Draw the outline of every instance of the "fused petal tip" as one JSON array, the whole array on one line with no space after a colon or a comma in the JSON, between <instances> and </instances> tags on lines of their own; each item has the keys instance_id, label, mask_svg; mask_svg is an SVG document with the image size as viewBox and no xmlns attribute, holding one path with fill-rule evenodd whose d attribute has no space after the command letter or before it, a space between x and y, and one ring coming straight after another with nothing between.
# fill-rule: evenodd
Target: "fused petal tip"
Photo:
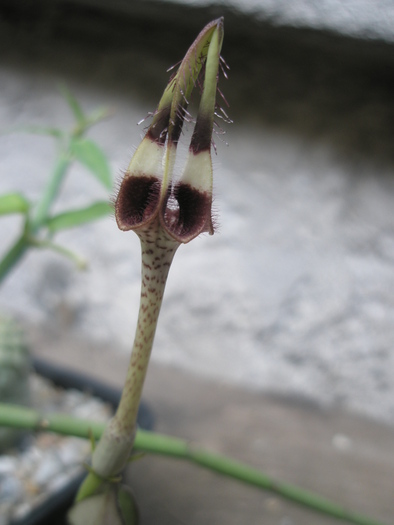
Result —
<instances>
[{"instance_id":1,"label":"fused petal tip","mask_svg":"<svg viewBox=\"0 0 394 525\"><path fill-rule=\"evenodd\" d=\"M204 231L213 233L211 216L212 198L212 166L210 150L211 146L221 49L223 40L223 17L209 23L200 33L188 51L164 92L145 136L132 159L121 184L115 207L116 220L121 230L133 230L141 236L154 222L170 237L180 243L188 242ZM173 170L176 156L177 146L187 112L187 107L192 90L197 85L199 76L203 76L203 85L199 109L186 163L182 176L178 182L173 182Z\"/></svg>"}]
</instances>

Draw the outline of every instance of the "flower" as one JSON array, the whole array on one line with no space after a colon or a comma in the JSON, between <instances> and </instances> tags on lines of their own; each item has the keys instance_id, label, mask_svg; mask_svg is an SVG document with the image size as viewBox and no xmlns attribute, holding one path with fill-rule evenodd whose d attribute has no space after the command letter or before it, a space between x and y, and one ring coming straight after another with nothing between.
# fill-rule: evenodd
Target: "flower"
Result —
<instances>
[{"instance_id":1,"label":"flower","mask_svg":"<svg viewBox=\"0 0 394 525\"><path fill-rule=\"evenodd\" d=\"M115 214L118 227L124 231L133 230L143 239L154 232L178 244L188 242L203 232L213 233L211 212L212 204L212 175L211 146L221 48L223 39L223 18L210 22L201 32L188 51L177 72L170 81L164 92L147 133L135 153L121 183L115 206ZM189 97L202 69L204 73L204 79L199 109L183 173L177 183L172 180L177 147L184 121L188 117L187 109Z\"/></svg>"},{"instance_id":2,"label":"flower","mask_svg":"<svg viewBox=\"0 0 394 525\"><path fill-rule=\"evenodd\" d=\"M180 244L188 242L204 231L213 232L211 212L212 202L212 179L211 144L216 102L216 95L221 49L223 38L223 18L210 23L204 28L188 51L179 68L165 90L145 136L136 151L121 183L115 206L116 221L121 231L133 230L139 235L141 243L141 293L139 313L131 357L121 398L116 413L107 425L93 453L90 472L78 492L76 509L73 516L75 525L84 524L84 510L91 511L90 500L94 511L100 514L100 508L112 508L116 494L112 491L105 492L96 498L97 489L110 478L117 477L126 465L134 442L138 409L152 348L168 274L175 253ZM204 73L200 104L183 174L177 182L173 182L173 173L178 143L184 122L188 115L187 108L190 95L198 81L200 73Z\"/></svg>"}]
</instances>

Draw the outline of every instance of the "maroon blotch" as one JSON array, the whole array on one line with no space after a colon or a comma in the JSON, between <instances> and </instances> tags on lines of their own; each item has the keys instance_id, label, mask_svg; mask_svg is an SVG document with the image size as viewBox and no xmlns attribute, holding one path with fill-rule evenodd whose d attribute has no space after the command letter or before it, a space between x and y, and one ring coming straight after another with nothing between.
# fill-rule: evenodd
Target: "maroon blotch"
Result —
<instances>
[{"instance_id":1,"label":"maroon blotch","mask_svg":"<svg viewBox=\"0 0 394 525\"><path fill-rule=\"evenodd\" d=\"M140 176L126 176L121 185L115 205L115 214L118 227L122 230L126 231L141 226L149 220L155 213L159 199L161 182L156 177Z\"/></svg>"},{"instance_id":2,"label":"maroon blotch","mask_svg":"<svg viewBox=\"0 0 394 525\"><path fill-rule=\"evenodd\" d=\"M150 140L154 141L159 144L164 144L166 139L166 131L168 127L170 115L171 106L167 106L159 111L154 116L154 120L148 130L146 135Z\"/></svg>"},{"instance_id":3,"label":"maroon blotch","mask_svg":"<svg viewBox=\"0 0 394 525\"><path fill-rule=\"evenodd\" d=\"M184 243L189 241L204 231L209 231L211 234L211 206L212 202L211 195L207 192L202 192L185 183L179 182L174 188L173 192L174 200L178 203L176 208L167 207L164 218L164 220L169 231L177 240Z\"/></svg>"},{"instance_id":4,"label":"maroon blotch","mask_svg":"<svg viewBox=\"0 0 394 525\"><path fill-rule=\"evenodd\" d=\"M189 150L195 154L205 151L209 151L211 146L212 129L213 125L212 118L213 117L203 114L198 115L196 124L192 136L190 145Z\"/></svg>"}]
</instances>

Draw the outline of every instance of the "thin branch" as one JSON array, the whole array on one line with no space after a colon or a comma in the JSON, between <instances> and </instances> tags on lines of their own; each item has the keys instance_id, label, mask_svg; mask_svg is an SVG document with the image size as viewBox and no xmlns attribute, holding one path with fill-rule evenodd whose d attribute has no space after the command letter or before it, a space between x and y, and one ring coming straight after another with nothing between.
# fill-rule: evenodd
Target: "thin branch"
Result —
<instances>
[{"instance_id":1,"label":"thin branch","mask_svg":"<svg viewBox=\"0 0 394 525\"><path fill-rule=\"evenodd\" d=\"M293 485L277 482L259 470L225 457L192 447L187 441L180 439L143 430L138 430L133 450L178 458L186 460L210 470L276 494L281 497L327 516L333 517L357 525L385 525L371 518L356 514L315 494ZM93 435L95 439L99 439L105 427L104 423L81 420L73 417L59 414L42 415L34 410L14 405L0 404L0 426L54 432L88 439Z\"/></svg>"}]
</instances>

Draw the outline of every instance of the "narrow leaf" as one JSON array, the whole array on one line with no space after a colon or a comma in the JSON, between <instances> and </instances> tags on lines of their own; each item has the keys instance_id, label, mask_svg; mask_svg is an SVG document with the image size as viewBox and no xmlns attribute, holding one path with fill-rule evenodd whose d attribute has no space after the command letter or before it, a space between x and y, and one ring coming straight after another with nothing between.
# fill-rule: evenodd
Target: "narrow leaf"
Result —
<instances>
[{"instance_id":1,"label":"narrow leaf","mask_svg":"<svg viewBox=\"0 0 394 525\"><path fill-rule=\"evenodd\" d=\"M87 207L62 213L53 217L49 218L46 224L51 233L59 232L58 231L75 227L86 223L91 222L108 215L114 210L109 202L99 201Z\"/></svg>"},{"instance_id":2,"label":"narrow leaf","mask_svg":"<svg viewBox=\"0 0 394 525\"><path fill-rule=\"evenodd\" d=\"M106 188L111 189L112 187L112 182L110 170L106 156L99 146L94 142L88 139L80 138L74 138L71 143L71 152L77 160L91 171L96 177Z\"/></svg>"},{"instance_id":3,"label":"narrow leaf","mask_svg":"<svg viewBox=\"0 0 394 525\"><path fill-rule=\"evenodd\" d=\"M60 88L61 93L67 102L70 108L71 109L76 120L79 125L83 125L85 122L85 116L83 111L79 103L70 91L64 84Z\"/></svg>"},{"instance_id":4,"label":"narrow leaf","mask_svg":"<svg viewBox=\"0 0 394 525\"><path fill-rule=\"evenodd\" d=\"M11 193L0 196L0 215L3 215L17 213L21 213L25 214L29 209L29 202L21 194L17 193Z\"/></svg>"}]
</instances>

